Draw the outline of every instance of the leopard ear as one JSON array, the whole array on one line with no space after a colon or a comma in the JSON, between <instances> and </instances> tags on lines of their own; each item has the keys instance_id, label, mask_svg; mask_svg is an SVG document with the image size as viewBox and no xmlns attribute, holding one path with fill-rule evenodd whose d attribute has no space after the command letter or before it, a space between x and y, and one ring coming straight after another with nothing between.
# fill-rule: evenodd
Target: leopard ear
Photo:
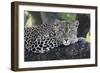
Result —
<instances>
[{"instance_id":1,"label":"leopard ear","mask_svg":"<svg viewBox=\"0 0 100 73\"><path fill-rule=\"evenodd\" d=\"M54 24L56 24L60 23L60 20L56 19L55 20Z\"/></svg>"}]
</instances>

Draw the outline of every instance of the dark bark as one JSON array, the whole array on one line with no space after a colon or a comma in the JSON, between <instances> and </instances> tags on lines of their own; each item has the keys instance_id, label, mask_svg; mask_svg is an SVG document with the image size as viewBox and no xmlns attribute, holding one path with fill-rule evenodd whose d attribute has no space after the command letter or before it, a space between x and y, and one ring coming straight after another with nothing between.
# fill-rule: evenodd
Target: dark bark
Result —
<instances>
[{"instance_id":1,"label":"dark bark","mask_svg":"<svg viewBox=\"0 0 100 73\"><path fill-rule=\"evenodd\" d=\"M66 46L62 45L53 49L48 52L44 53L32 53L32 52L25 49L25 61L38 61L53 60L62 60L67 59L65 60L70 59L79 59L90 58L90 44L83 40L78 41L77 43L69 45L70 46Z\"/></svg>"}]
</instances>

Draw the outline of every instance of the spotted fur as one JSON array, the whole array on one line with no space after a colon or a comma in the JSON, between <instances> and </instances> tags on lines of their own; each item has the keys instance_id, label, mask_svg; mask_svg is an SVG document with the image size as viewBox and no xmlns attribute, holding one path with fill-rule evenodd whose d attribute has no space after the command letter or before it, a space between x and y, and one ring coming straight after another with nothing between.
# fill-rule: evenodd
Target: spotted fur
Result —
<instances>
[{"instance_id":1,"label":"spotted fur","mask_svg":"<svg viewBox=\"0 0 100 73\"><path fill-rule=\"evenodd\" d=\"M46 24L41 24L41 25L36 27L24 28L24 45L25 49L29 49L28 50L33 52L36 53L44 53L50 51L50 49L54 49L56 47L60 46L61 44L66 45L66 46L71 44L77 42L77 29L79 24L78 21L77 21L70 23L63 21L55 20L55 23L50 25Z\"/></svg>"}]
</instances>

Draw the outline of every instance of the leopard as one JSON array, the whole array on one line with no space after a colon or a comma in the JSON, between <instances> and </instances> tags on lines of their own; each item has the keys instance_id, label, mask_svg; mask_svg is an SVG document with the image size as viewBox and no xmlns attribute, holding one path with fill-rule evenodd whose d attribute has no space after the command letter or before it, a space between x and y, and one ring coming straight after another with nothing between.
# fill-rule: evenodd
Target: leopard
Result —
<instances>
[{"instance_id":1,"label":"leopard","mask_svg":"<svg viewBox=\"0 0 100 73\"><path fill-rule=\"evenodd\" d=\"M24 45L25 49L29 49L28 50L33 52L34 53L44 53L50 51L50 50L60 46L60 45L64 45L67 46L74 43L78 41L77 33L77 29L79 25L79 24L78 20L71 22L69 22L62 20L63 21L56 19L54 23L52 24L47 25L49 24L42 24L36 27L34 27L24 28Z\"/></svg>"}]
</instances>

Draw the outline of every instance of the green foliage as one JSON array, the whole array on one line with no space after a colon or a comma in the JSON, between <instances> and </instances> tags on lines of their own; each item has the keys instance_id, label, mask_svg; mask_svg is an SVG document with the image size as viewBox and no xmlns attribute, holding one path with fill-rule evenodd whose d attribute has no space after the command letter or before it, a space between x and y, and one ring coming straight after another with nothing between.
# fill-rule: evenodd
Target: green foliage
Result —
<instances>
[{"instance_id":1,"label":"green foliage","mask_svg":"<svg viewBox=\"0 0 100 73\"><path fill-rule=\"evenodd\" d=\"M25 22L24 20L25 27L32 27L32 23L33 19L32 15L27 11L25 11L24 14L24 18Z\"/></svg>"},{"instance_id":2,"label":"green foliage","mask_svg":"<svg viewBox=\"0 0 100 73\"><path fill-rule=\"evenodd\" d=\"M75 21L76 19L76 14L74 13L60 13L61 18L69 22Z\"/></svg>"},{"instance_id":3,"label":"green foliage","mask_svg":"<svg viewBox=\"0 0 100 73\"><path fill-rule=\"evenodd\" d=\"M89 42L90 42L90 35L89 31L86 35L86 41Z\"/></svg>"},{"instance_id":4,"label":"green foliage","mask_svg":"<svg viewBox=\"0 0 100 73\"><path fill-rule=\"evenodd\" d=\"M31 23L35 23L35 17L32 16L31 13L30 13L27 11L25 11L24 14L24 21L25 27L32 27L34 25ZM61 19L64 19L66 21L71 22L76 20L76 14L74 13L59 13L59 17L60 15Z\"/></svg>"}]
</instances>

